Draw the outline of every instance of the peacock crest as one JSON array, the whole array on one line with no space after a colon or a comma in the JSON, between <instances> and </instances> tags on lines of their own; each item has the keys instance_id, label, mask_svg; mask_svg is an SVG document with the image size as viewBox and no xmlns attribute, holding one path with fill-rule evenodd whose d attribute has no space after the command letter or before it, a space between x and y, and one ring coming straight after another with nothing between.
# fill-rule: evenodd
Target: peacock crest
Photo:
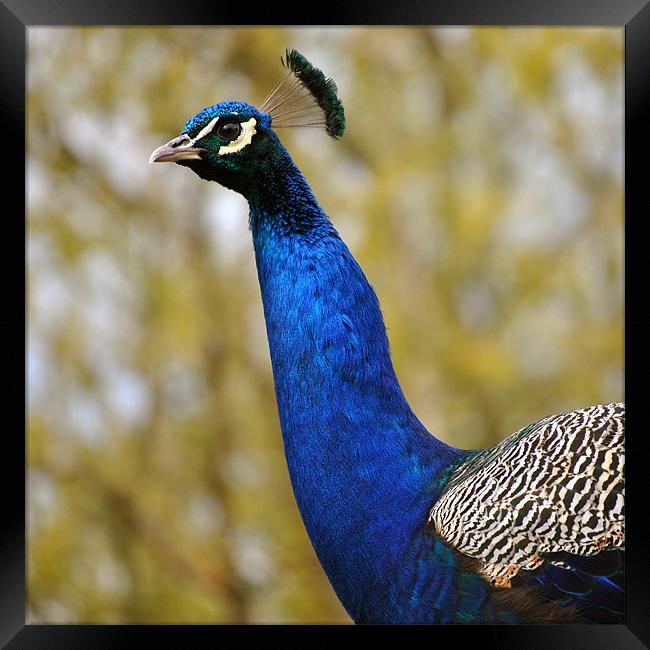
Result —
<instances>
[{"instance_id":1,"label":"peacock crest","mask_svg":"<svg viewBox=\"0 0 650 650\"><path fill-rule=\"evenodd\" d=\"M320 69L313 66L301 53L294 49L287 49L285 56L281 61L287 73L273 88L260 107L260 111L264 112L271 116L273 128L298 127L312 127L323 128L331 137L338 139L343 135L345 127L345 118L343 105L338 96L338 89L334 80L326 77Z\"/></svg>"}]
</instances>

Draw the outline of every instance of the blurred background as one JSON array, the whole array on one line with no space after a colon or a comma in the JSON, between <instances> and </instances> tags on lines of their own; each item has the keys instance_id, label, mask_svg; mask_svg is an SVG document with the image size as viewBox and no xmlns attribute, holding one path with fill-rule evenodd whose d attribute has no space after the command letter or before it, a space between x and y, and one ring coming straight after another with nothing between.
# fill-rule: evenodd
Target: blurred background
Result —
<instances>
[{"instance_id":1,"label":"blurred background","mask_svg":"<svg viewBox=\"0 0 650 650\"><path fill-rule=\"evenodd\" d=\"M347 131L340 143L313 129L286 129L279 134L366 273L381 299L398 377L417 415L436 436L464 449L488 446L543 415L623 398L623 75L623 29L451 28L160 28L29 28L28 47L28 607L30 623L348 622L311 548L293 499L283 453L245 199L176 165L147 166L150 151L178 134L188 117L214 102L234 98L259 104L281 75L280 57L286 47L296 47L337 82L347 115Z\"/></svg>"}]
</instances>

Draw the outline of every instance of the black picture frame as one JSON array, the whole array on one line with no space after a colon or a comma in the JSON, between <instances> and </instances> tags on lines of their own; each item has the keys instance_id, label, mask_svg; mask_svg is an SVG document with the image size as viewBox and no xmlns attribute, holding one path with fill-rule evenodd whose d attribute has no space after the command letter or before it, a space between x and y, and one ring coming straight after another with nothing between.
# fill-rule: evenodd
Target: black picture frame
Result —
<instances>
[{"instance_id":1,"label":"black picture frame","mask_svg":"<svg viewBox=\"0 0 650 650\"><path fill-rule=\"evenodd\" d=\"M307 4L294 8L281 4L257 6L231 3L202 0L180 2L69 0L49 3L44 0L0 0L0 69L5 171L2 175L5 207L15 199L16 209L7 210L3 226L9 235L5 250L17 255L24 249L26 233L17 216L25 194L15 190L25 184L26 37L29 26L62 25L235 25L245 16L259 25L349 24L402 25L534 25L617 26L625 29L625 260L626 296L639 295L645 283L636 251L644 244L639 231L648 203L645 196L650 108L650 0L516 0L455 0L447 2L418 0L414 3L353 3L344 7L328 3L317 19L306 15ZM286 634L305 641L316 632L324 640L335 634L366 635L368 628L349 626L277 626L241 626L26 625L25 445L17 427L5 426L3 465L7 487L4 499L0 562L0 644L9 649L56 648L129 648L163 642L190 647L259 638L270 644ZM471 642L517 648L626 649L650 647L650 560L642 530L645 509L642 467L644 453L640 386L626 381L628 417L628 458L632 466L627 504L628 534L626 568L626 624L620 625L502 626L437 626L437 630L399 628L397 634L411 634L414 629L427 635L427 643ZM5 370L8 413L18 411L17 404L24 403L18 392L25 384L25 358L13 340L26 342L24 323L5 330ZM643 319L632 316L634 306L626 302L626 378L631 376L639 355ZM21 303L25 314L25 272L16 272L13 262L3 282L11 326ZM23 433L27 425L23 409Z\"/></svg>"}]
</instances>

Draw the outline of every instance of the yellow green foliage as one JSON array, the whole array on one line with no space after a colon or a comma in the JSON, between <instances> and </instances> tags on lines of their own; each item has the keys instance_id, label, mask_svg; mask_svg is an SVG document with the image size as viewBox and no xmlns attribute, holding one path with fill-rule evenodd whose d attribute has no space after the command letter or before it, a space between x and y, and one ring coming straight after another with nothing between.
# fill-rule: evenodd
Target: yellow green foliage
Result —
<instances>
[{"instance_id":1,"label":"yellow green foliage","mask_svg":"<svg viewBox=\"0 0 650 650\"><path fill-rule=\"evenodd\" d=\"M348 622L313 553L295 505L284 461L263 317L243 198L173 165L147 166L150 151L179 133L187 117L218 100L237 99L259 104L282 73L279 58L287 47L296 47L338 83L348 122L340 143L309 129L279 133L380 296L398 376L415 411L435 435L462 448L488 446L535 419L564 410L623 398L622 29L308 28L295 29L29 28L28 291L29 615L32 622L103 623Z\"/></svg>"}]
</instances>

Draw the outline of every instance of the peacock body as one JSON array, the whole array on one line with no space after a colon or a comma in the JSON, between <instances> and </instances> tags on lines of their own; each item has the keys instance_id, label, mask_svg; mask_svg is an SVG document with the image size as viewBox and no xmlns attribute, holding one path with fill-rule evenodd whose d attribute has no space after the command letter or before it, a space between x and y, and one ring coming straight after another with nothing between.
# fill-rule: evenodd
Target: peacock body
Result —
<instances>
[{"instance_id":1,"label":"peacock body","mask_svg":"<svg viewBox=\"0 0 650 650\"><path fill-rule=\"evenodd\" d=\"M280 423L291 483L308 535L336 593L353 620L359 623L444 623L621 622L623 610L624 502L624 404L597 406L541 419L489 449L467 451L445 444L427 431L406 402L393 368L385 328L376 294L273 129L281 127L319 126L335 138L343 134L344 117L335 84L294 50L286 58L287 74L259 109L242 102L222 102L204 109L187 122L180 136L152 152L151 162L173 161L242 194L249 202L249 218L266 323Z\"/></svg>"}]
</instances>

